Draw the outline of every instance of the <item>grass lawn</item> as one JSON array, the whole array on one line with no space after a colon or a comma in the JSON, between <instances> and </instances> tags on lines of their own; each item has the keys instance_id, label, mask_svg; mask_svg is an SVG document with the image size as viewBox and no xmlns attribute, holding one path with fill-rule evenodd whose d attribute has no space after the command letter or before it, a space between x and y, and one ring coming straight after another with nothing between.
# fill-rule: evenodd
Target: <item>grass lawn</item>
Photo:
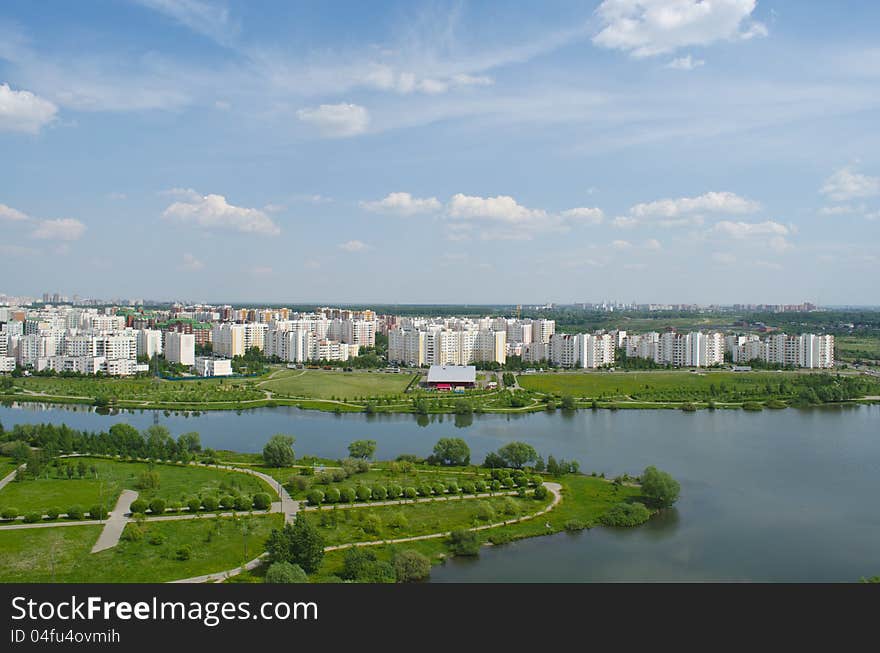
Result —
<instances>
[{"instance_id":1,"label":"grass lawn","mask_svg":"<svg viewBox=\"0 0 880 653\"><path fill-rule=\"evenodd\" d=\"M844 360L880 360L880 337L860 336L836 336L835 341L837 358Z\"/></svg>"},{"instance_id":2,"label":"grass lawn","mask_svg":"<svg viewBox=\"0 0 880 653\"><path fill-rule=\"evenodd\" d=\"M255 387L255 379L226 379L216 378L187 381L169 381L152 378L79 378L39 377L15 378L15 387L39 393L58 396L80 397L94 400L99 397L115 400L143 401L159 403L186 403L190 404L202 402L252 400L265 398L265 394Z\"/></svg>"},{"instance_id":3,"label":"grass lawn","mask_svg":"<svg viewBox=\"0 0 880 653\"><path fill-rule=\"evenodd\" d=\"M241 493L251 495L257 492L268 492L274 501L277 493L260 479L248 474L191 466L154 465L153 470L159 473L159 487L155 489L139 489L136 484L139 475L151 467L146 463L115 462L104 458L82 458L68 459L74 467L80 459L89 467L94 464L97 469L97 478L72 478L60 477L60 469L48 468L51 477L10 483L0 491L0 508L15 507L21 515L31 511L45 511L55 506L65 513L69 506L77 504L86 510L103 500L108 509L112 509L122 489L133 489L138 491L141 498L148 500L158 496L169 501L184 501L189 497L204 494L220 495L237 488ZM62 466L67 462L62 458Z\"/></svg>"},{"instance_id":4,"label":"grass lawn","mask_svg":"<svg viewBox=\"0 0 880 653\"><path fill-rule=\"evenodd\" d=\"M18 467L11 458L6 456L0 456L0 480Z\"/></svg>"},{"instance_id":5,"label":"grass lawn","mask_svg":"<svg viewBox=\"0 0 880 653\"><path fill-rule=\"evenodd\" d=\"M271 380L261 383L259 387L277 394L303 397L349 399L361 397L380 397L402 394L414 376L407 374L394 374L374 372L353 372L310 370L286 370L275 375Z\"/></svg>"},{"instance_id":6,"label":"grass lawn","mask_svg":"<svg viewBox=\"0 0 880 653\"><path fill-rule=\"evenodd\" d=\"M532 497L493 497L446 500L439 498L432 502L374 507L325 509L305 513L319 528L327 545L400 538L474 527L507 520L538 512L552 501L552 495L540 501ZM488 510L480 517L480 510L489 506Z\"/></svg>"},{"instance_id":7,"label":"grass lawn","mask_svg":"<svg viewBox=\"0 0 880 653\"><path fill-rule=\"evenodd\" d=\"M577 397L633 399L646 401L706 400L711 399L732 401L764 398L768 396L767 385L776 393L780 382L796 379L803 372L777 372L773 371L736 373L727 371L702 371L698 373L682 370L680 371L563 373L523 375L518 376L519 385L529 390L547 393L571 394Z\"/></svg>"},{"instance_id":8,"label":"grass lawn","mask_svg":"<svg viewBox=\"0 0 880 653\"><path fill-rule=\"evenodd\" d=\"M182 521L145 524L145 535L138 541L122 541L115 547L93 555L89 552L100 531L101 526L82 526L12 531L0 531L0 582L162 582L230 569L252 559L264 550L263 544L271 529L282 525L282 515L264 515L234 519L226 518L206 518ZM185 546L190 546L190 559L178 560L176 552ZM55 556L55 575L52 574L52 548ZM246 536L242 524L248 524ZM151 544L151 539L162 543ZM135 528L132 523L126 529Z\"/></svg>"}]
</instances>

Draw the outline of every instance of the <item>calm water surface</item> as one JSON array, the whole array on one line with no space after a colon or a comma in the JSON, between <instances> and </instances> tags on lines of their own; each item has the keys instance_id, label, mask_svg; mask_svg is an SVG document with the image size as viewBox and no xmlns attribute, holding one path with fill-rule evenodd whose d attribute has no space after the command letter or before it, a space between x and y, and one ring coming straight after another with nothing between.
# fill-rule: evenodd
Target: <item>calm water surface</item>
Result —
<instances>
[{"instance_id":1,"label":"calm water surface","mask_svg":"<svg viewBox=\"0 0 880 653\"><path fill-rule=\"evenodd\" d=\"M686 413L668 410L586 411L518 416L483 415L463 420L448 416L420 422L411 415L374 416L329 414L282 407L184 417L149 411L104 416L86 407L44 407L30 404L0 408L0 420L6 428L16 423L63 422L80 429L105 429L122 420L142 429L158 420L175 434L198 430L204 446L256 452L274 432L294 433L297 453L341 458L352 439L371 438L379 442L378 457L390 458L402 453L428 454L438 437L463 437L470 445L474 461L512 439L532 443L541 454L580 460L583 469L614 475L624 472L637 473L651 463L672 473L682 484L682 497L676 508L638 529L595 529L581 533L531 539L483 551L478 560L453 560L432 572L433 582L494 581L692 580L849 581L880 573L880 406L759 412L725 411Z\"/></svg>"}]
</instances>

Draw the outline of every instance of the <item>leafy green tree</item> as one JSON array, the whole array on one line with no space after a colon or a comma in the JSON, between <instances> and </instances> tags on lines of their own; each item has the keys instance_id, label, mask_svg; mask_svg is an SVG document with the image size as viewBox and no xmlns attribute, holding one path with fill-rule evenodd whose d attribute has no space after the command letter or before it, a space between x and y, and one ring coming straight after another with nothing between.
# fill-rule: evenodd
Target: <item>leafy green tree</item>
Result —
<instances>
[{"instance_id":1,"label":"leafy green tree","mask_svg":"<svg viewBox=\"0 0 880 653\"><path fill-rule=\"evenodd\" d=\"M94 519L102 520L107 518L108 513L107 508L99 504L96 504L89 509L89 518Z\"/></svg>"},{"instance_id":2,"label":"leafy green tree","mask_svg":"<svg viewBox=\"0 0 880 653\"><path fill-rule=\"evenodd\" d=\"M252 501L253 508L257 510L264 510L268 509L271 505L271 500L270 496L266 493L259 492L254 495Z\"/></svg>"},{"instance_id":3,"label":"leafy green tree","mask_svg":"<svg viewBox=\"0 0 880 653\"><path fill-rule=\"evenodd\" d=\"M432 461L436 464L451 466L465 466L470 464L470 450L466 442L460 438L442 438L434 445L433 452Z\"/></svg>"},{"instance_id":4,"label":"leafy green tree","mask_svg":"<svg viewBox=\"0 0 880 653\"><path fill-rule=\"evenodd\" d=\"M82 519L84 515L84 511L82 507L78 505L72 505L67 510L67 517L72 520L78 520Z\"/></svg>"},{"instance_id":5,"label":"leafy green tree","mask_svg":"<svg viewBox=\"0 0 880 653\"><path fill-rule=\"evenodd\" d=\"M393 565L397 582L401 583L422 581L429 577L431 566L430 560L424 555L417 551L409 549L401 551L395 554L393 561Z\"/></svg>"},{"instance_id":6,"label":"leafy green tree","mask_svg":"<svg viewBox=\"0 0 880 653\"><path fill-rule=\"evenodd\" d=\"M653 466L649 466L644 471L641 478L642 495L658 506L665 508L671 507L678 500L680 492L680 484L667 473L659 470Z\"/></svg>"},{"instance_id":7,"label":"leafy green tree","mask_svg":"<svg viewBox=\"0 0 880 653\"><path fill-rule=\"evenodd\" d=\"M339 489L339 501L343 503L353 503L357 496L354 490L350 487L343 487Z\"/></svg>"},{"instance_id":8,"label":"leafy green tree","mask_svg":"<svg viewBox=\"0 0 880 653\"><path fill-rule=\"evenodd\" d=\"M535 461L539 457L536 450L531 445L521 442L511 442L501 447L498 451L499 457L505 462L506 466L513 467L518 469L530 462Z\"/></svg>"},{"instance_id":9,"label":"leafy green tree","mask_svg":"<svg viewBox=\"0 0 880 653\"><path fill-rule=\"evenodd\" d=\"M356 494L357 498L360 502L364 502L369 501L372 497L372 491L368 486L364 485L359 485L356 490Z\"/></svg>"},{"instance_id":10,"label":"leafy green tree","mask_svg":"<svg viewBox=\"0 0 880 653\"><path fill-rule=\"evenodd\" d=\"M179 451L193 453L201 451L201 447L200 436L198 432L190 432L179 435L177 442Z\"/></svg>"},{"instance_id":11,"label":"leafy green tree","mask_svg":"<svg viewBox=\"0 0 880 653\"><path fill-rule=\"evenodd\" d=\"M299 513L293 524L287 524L281 529L274 529L267 540L266 545L270 563L284 561L298 565L307 573L314 573L319 567L324 555L324 540L318 531L303 513Z\"/></svg>"},{"instance_id":12,"label":"leafy green tree","mask_svg":"<svg viewBox=\"0 0 880 653\"><path fill-rule=\"evenodd\" d=\"M149 505L151 513L155 515L159 515L164 514L166 507L166 503L164 499L158 497L151 500Z\"/></svg>"},{"instance_id":13,"label":"leafy green tree","mask_svg":"<svg viewBox=\"0 0 880 653\"><path fill-rule=\"evenodd\" d=\"M216 496L208 495L203 497L201 501L204 508L206 512L212 512L216 511L219 505L219 502Z\"/></svg>"},{"instance_id":14,"label":"leafy green tree","mask_svg":"<svg viewBox=\"0 0 880 653\"><path fill-rule=\"evenodd\" d=\"M293 445L295 438L289 435L281 434L277 434L272 436L263 449L263 457L265 464L271 467L287 467L292 465L295 460Z\"/></svg>"},{"instance_id":15,"label":"leafy green tree","mask_svg":"<svg viewBox=\"0 0 880 653\"><path fill-rule=\"evenodd\" d=\"M316 506L321 504L324 500L325 496L323 491L316 489L312 489L307 494L307 499L310 505Z\"/></svg>"},{"instance_id":16,"label":"leafy green tree","mask_svg":"<svg viewBox=\"0 0 880 653\"><path fill-rule=\"evenodd\" d=\"M292 564L288 562L280 561L271 564L268 568L264 578L264 582L274 584L283 584L308 583L308 577L304 570L298 565Z\"/></svg>"},{"instance_id":17,"label":"leafy green tree","mask_svg":"<svg viewBox=\"0 0 880 653\"><path fill-rule=\"evenodd\" d=\"M563 410L572 410L576 409L576 401L574 397L570 395L564 395L561 399L560 405Z\"/></svg>"},{"instance_id":18,"label":"leafy green tree","mask_svg":"<svg viewBox=\"0 0 880 653\"><path fill-rule=\"evenodd\" d=\"M133 501L130 507L130 511L132 514L145 513L149 506L148 502L142 499L137 499Z\"/></svg>"},{"instance_id":19,"label":"leafy green tree","mask_svg":"<svg viewBox=\"0 0 880 653\"><path fill-rule=\"evenodd\" d=\"M349 454L352 458L364 460L369 460L373 458L376 452L377 444L375 440L356 440L348 445Z\"/></svg>"},{"instance_id":20,"label":"leafy green tree","mask_svg":"<svg viewBox=\"0 0 880 653\"><path fill-rule=\"evenodd\" d=\"M480 545L476 532L465 530L455 530L450 533L449 542L449 548L454 555L465 556L478 556Z\"/></svg>"}]
</instances>

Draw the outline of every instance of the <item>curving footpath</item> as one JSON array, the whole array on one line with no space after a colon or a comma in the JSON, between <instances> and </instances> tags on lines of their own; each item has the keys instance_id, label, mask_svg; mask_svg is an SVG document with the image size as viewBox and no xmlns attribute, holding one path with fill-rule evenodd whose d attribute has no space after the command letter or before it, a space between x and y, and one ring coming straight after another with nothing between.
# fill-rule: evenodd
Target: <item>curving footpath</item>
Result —
<instances>
[{"instance_id":1,"label":"curving footpath","mask_svg":"<svg viewBox=\"0 0 880 653\"><path fill-rule=\"evenodd\" d=\"M241 566L237 568L174 581L170 583L219 583L244 571L248 571L257 567L268 554L264 553ZM466 529L472 531L480 531L517 523L535 518L548 512L556 507L562 499L561 484L553 482L546 482L542 484L553 494L553 500L548 506L537 512L514 519L487 525ZM404 538L351 543L329 546L324 548L325 552L344 549L354 546L359 547L401 543L446 537L450 535L451 531L442 532Z\"/></svg>"}]
</instances>

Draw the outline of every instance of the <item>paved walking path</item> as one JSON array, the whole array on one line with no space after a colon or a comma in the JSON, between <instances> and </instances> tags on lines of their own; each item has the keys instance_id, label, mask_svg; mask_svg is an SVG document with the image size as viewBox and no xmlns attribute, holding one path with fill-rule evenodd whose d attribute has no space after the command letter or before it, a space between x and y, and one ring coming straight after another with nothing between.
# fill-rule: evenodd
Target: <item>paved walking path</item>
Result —
<instances>
[{"instance_id":1,"label":"paved walking path","mask_svg":"<svg viewBox=\"0 0 880 653\"><path fill-rule=\"evenodd\" d=\"M237 568L174 581L170 583L183 583L187 584L204 583L220 583L231 577L238 575L244 571L248 571L257 567L268 554L264 553ZM537 512L514 519L468 529L472 531L479 531L517 523L535 518L548 512L557 506L562 499L560 483L545 482L544 486L553 494L553 501L545 508ZM348 548L352 546L369 546L400 543L446 537L450 536L450 531L398 539L351 543L329 546L324 548L325 552Z\"/></svg>"},{"instance_id":2,"label":"paved walking path","mask_svg":"<svg viewBox=\"0 0 880 653\"><path fill-rule=\"evenodd\" d=\"M18 471L26 467L26 463L19 466L7 475L2 479L0 479L0 489L1 489L14 480Z\"/></svg>"},{"instance_id":3,"label":"paved walking path","mask_svg":"<svg viewBox=\"0 0 880 653\"><path fill-rule=\"evenodd\" d=\"M118 543L124 529L129 520L128 516L130 513L131 504L138 498L138 492L131 490L124 490L121 494L113 510L106 521L105 526L91 550L93 554L109 548L115 547Z\"/></svg>"}]
</instances>

